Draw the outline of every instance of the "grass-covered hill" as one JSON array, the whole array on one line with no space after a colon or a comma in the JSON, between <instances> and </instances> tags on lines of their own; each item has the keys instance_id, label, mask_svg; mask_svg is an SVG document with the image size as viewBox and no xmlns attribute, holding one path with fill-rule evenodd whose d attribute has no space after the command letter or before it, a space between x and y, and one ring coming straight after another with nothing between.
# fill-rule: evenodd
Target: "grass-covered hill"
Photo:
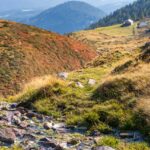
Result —
<instances>
[{"instance_id":1,"label":"grass-covered hill","mask_svg":"<svg viewBox=\"0 0 150 150\"><path fill-rule=\"evenodd\" d=\"M126 6L105 17L104 18L99 20L98 22L91 25L90 28L95 28L99 27L108 26L116 24L122 23L126 20L129 19L133 19L135 21L145 18L150 17L150 1L148 0L138 0L132 4Z\"/></svg>"},{"instance_id":2,"label":"grass-covered hill","mask_svg":"<svg viewBox=\"0 0 150 150\"><path fill-rule=\"evenodd\" d=\"M98 131L106 135L109 134L113 135L114 130L118 129L122 131L139 131L144 135L146 141L150 141L150 110L149 105L150 99L150 69L149 71L150 63L150 44L144 44L149 42L149 33L136 31L141 34L135 35L131 27L124 28L125 32L120 33L121 27L119 25L106 28L99 28L95 30L83 31L72 34L73 37L84 42L88 42L96 48L100 55L85 68L77 71L70 72L67 80L63 81L55 77L50 76L46 76L42 78L38 78L25 86L27 87L19 94L6 100L11 101L20 102L20 105L25 107L32 108L36 111L48 115L53 116L58 119L62 119L70 126L87 127L87 134L91 134L95 131ZM107 145L119 150L150 150L148 145L141 143L121 143L111 138L105 140L99 139L98 145ZM93 79L97 82L92 85L89 84L89 79ZM107 32L109 28L110 32Z\"/></svg>"},{"instance_id":3,"label":"grass-covered hill","mask_svg":"<svg viewBox=\"0 0 150 150\"><path fill-rule=\"evenodd\" d=\"M96 52L84 44L83 44L65 36L63 36L50 32L46 31L33 27L25 25L12 22L9 22L2 20L0 22L0 96L12 95L19 91L23 84L30 80L31 78L47 74L59 72L66 70L72 70L80 68L84 66L85 64L96 56Z\"/></svg>"}]
</instances>

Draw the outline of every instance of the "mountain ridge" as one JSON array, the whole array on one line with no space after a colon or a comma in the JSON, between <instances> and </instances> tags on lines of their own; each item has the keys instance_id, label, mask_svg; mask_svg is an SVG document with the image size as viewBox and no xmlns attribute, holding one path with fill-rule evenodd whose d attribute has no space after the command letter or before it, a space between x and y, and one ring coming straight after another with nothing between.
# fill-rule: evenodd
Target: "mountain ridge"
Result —
<instances>
[{"instance_id":1,"label":"mountain ridge","mask_svg":"<svg viewBox=\"0 0 150 150\"><path fill-rule=\"evenodd\" d=\"M97 21L100 18L105 16L104 12L93 6L84 2L76 1L71 1L58 5L55 7L48 9L47 10L32 18L27 22L25 22L25 23L39 27L47 30L51 30L55 32L61 33L65 33L77 31L83 29L87 27L93 22Z\"/></svg>"}]
</instances>

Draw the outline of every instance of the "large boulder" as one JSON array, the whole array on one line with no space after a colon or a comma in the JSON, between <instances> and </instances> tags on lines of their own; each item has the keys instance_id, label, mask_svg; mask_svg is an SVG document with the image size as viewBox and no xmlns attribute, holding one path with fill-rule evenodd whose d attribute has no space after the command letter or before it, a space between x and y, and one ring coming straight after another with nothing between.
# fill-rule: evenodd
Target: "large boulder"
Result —
<instances>
[{"instance_id":1,"label":"large boulder","mask_svg":"<svg viewBox=\"0 0 150 150\"><path fill-rule=\"evenodd\" d=\"M11 128L5 128L7 127L3 128L4 127L0 128L0 141L8 144L13 144L16 137L14 130Z\"/></svg>"}]
</instances>

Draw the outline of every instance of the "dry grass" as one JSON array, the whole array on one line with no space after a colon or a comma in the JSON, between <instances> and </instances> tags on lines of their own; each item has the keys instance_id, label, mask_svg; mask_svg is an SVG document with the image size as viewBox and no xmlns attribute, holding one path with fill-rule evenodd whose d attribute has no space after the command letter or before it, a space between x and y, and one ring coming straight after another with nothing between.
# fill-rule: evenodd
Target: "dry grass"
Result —
<instances>
[{"instance_id":1,"label":"dry grass","mask_svg":"<svg viewBox=\"0 0 150 150\"><path fill-rule=\"evenodd\" d=\"M105 34L113 36L120 36L118 37L123 36L133 36L135 34L136 30L136 22L133 26L125 27L121 27L121 24L116 25L112 26L99 28L95 29L95 31Z\"/></svg>"},{"instance_id":2,"label":"dry grass","mask_svg":"<svg viewBox=\"0 0 150 150\"><path fill-rule=\"evenodd\" d=\"M0 96L4 96L13 95L17 93L21 90L23 85L31 79L37 76L43 76L49 74L60 72L67 70L68 71L73 70L84 67L86 63L96 57L96 52L91 48L85 44L67 37L67 36L58 35L58 34L46 31L33 27L25 25L12 22L4 21L0 21L0 23L6 24L0 29L0 89Z\"/></svg>"},{"instance_id":3,"label":"dry grass","mask_svg":"<svg viewBox=\"0 0 150 150\"><path fill-rule=\"evenodd\" d=\"M142 98L137 102L137 107L138 109L143 110L144 114L147 114L145 115L149 116L149 122L150 120L150 96Z\"/></svg>"},{"instance_id":4,"label":"dry grass","mask_svg":"<svg viewBox=\"0 0 150 150\"><path fill-rule=\"evenodd\" d=\"M53 76L49 75L46 76L33 78L31 81L24 85L24 87L22 91L18 94L14 96L9 96L6 100L6 101L13 102L19 102L27 100L25 98L25 97L28 98L38 91L39 91L46 88L47 87L52 87L52 89L55 85L59 84L57 85L67 86L67 83L62 80L59 79Z\"/></svg>"},{"instance_id":5,"label":"dry grass","mask_svg":"<svg viewBox=\"0 0 150 150\"><path fill-rule=\"evenodd\" d=\"M33 79L28 83L24 86L24 90L22 91L25 91L29 89L38 89L49 85L53 85L57 83L62 84L62 85L66 83L64 81L57 78L53 76L49 75L41 77L37 77Z\"/></svg>"}]
</instances>

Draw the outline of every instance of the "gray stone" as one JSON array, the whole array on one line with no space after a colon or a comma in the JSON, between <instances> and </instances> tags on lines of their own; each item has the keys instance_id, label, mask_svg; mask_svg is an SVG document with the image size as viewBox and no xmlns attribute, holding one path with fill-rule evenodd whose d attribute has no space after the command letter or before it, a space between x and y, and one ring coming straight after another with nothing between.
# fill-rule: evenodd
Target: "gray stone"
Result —
<instances>
[{"instance_id":1,"label":"gray stone","mask_svg":"<svg viewBox=\"0 0 150 150\"><path fill-rule=\"evenodd\" d=\"M76 86L80 88L84 88L84 87L81 82L77 82L76 85Z\"/></svg>"},{"instance_id":2,"label":"gray stone","mask_svg":"<svg viewBox=\"0 0 150 150\"><path fill-rule=\"evenodd\" d=\"M67 79L69 74L66 72L60 72L59 74L58 72L58 77L64 80L66 80Z\"/></svg>"},{"instance_id":3,"label":"gray stone","mask_svg":"<svg viewBox=\"0 0 150 150\"><path fill-rule=\"evenodd\" d=\"M43 127L47 130L51 129L53 127L53 123L49 122L45 122L47 123L44 123Z\"/></svg>"},{"instance_id":4,"label":"gray stone","mask_svg":"<svg viewBox=\"0 0 150 150\"><path fill-rule=\"evenodd\" d=\"M88 84L92 86L96 84L96 80L93 79L89 79Z\"/></svg>"},{"instance_id":5,"label":"gray stone","mask_svg":"<svg viewBox=\"0 0 150 150\"><path fill-rule=\"evenodd\" d=\"M12 122L17 125L19 126L21 122L20 118L14 115L12 119Z\"/></svg>"},{"instance_id":6,"label":"gray stone","mask_svg":"<svg viewBox=\"0 0 150 150\"><path fill-rule=\"evenodd\" d=\"M53 148L55 150L62 150L64 149L60 146L54 141L48 138L44 138L40 139L38 143L39 143L39 145L43 146L45 148Z\"/></svg>"},{"instance_id":7,"label":"gray stone","mask_svg":"<svg viewBox=\"0 0 150 150\"><path fill-rule=\"evenodd\" d=\"M116 150L112 148L107 146L100 146L92 149L95 150Z\"/></svg>"},{"instance_id":8,"label":"gray stone","mask_svg":"<svg viewBox=\"0 0 150 150\"><path fill-rule=\"evenodd\" d=\"M8 128L6 127L4 128L0 128L0 141L8 144L13 144L16 137L16 136L12 128Z\"/></svg>"}]
</instances>

